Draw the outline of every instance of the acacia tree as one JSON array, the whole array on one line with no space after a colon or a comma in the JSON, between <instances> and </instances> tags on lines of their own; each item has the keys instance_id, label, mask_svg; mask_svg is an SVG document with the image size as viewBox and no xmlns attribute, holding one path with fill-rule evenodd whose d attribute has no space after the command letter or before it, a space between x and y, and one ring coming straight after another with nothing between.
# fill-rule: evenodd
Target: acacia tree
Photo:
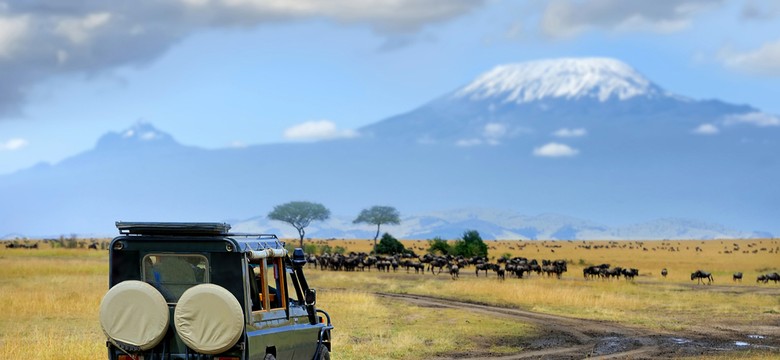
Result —
<instances>
[{"instance_id":1,"label":"acacia tree","mask_svg":"<svg viewBox=\"0 0 780 360\"><path fill-rule=\"evenodd\" d=\"M322 204L303 201L295 201L275 206L273 210L268 215L269 219L285 222L293 226L298 231L300 238L300 247L303 248L303 241L305 233L305 228L313 221L324 221L330 217L330 211Z\"/></svg>"},{"instance_id":2,"label":"acacia tree","mask_svg":"<svg viewBox=\"0 0 780 360\"><path fill-rule=\"evenodd\" d=\"M357 218L352 222L355 224L361 223L370 224L376 224L377 228L374 240L374 248L377 244L377 239L379 236L381 224L400 224L400 214L394 207L388 206L374 206L367 209L363 209Z\"/></svg>"}]
</instances>

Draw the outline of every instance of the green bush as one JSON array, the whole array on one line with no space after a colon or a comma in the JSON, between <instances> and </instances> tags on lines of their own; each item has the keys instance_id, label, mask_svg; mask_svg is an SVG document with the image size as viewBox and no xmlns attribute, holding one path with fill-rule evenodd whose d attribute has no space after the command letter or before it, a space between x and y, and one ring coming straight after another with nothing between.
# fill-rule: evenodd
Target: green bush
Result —
<instances>
[{"instance_id":1,"label":"green bush","mask_svg":"<svg viewBox=\"0 0 780 360\"><path fill-rule=\"evenodd\" d=\"M466 257L470 257L477 256L486 257L488 253L488 248L477 231L475 230L465 231L461 239L457 240L454 246L454 255L460 255Z\"/></svg>"},{"instance_id":2,"label":"green bush","mask_svg":"<svg viewBox=\"0 0 780 360\"><path fill-rule=\"evenodd\" d=\"M442 255L446 255L452 253L452 249L445 239L444 240L439 237L435 237L435 238L428 240L429 247L428 250L429 253L436 254L438 253Z\"/></svg>"},{"instance_id":3,"label":"green bush","mask_svg":"<svg viewBox=\"0 0 780 360\"><path fill-rule=\"evenodd\" d=\"M381 238L374 251L379 254L399 254L404 252L405 248L401 242L397 239L388 233L384 233Z\"/></svg>"}]
</instances>

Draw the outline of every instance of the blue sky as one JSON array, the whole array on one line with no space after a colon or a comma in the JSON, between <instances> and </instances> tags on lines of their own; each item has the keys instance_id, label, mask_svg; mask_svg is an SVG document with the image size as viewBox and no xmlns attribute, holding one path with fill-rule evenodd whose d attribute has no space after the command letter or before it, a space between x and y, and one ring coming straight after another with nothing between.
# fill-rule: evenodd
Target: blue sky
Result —
<instances>
[{"instance_id":1,"label":"blue sky","mask_svg":"<svg viewBox=\"0 0 780 360\"><path fill-rule=\"evenodd\" d=\"M752 0L729 1L707 0L629 1L615 0L503 1L437 0L295 0L277 1L261 0L78 1L42 0L21 2L0 0L0 174L10 173L44 161L53 163L91 148L103 133L127 129L138 121L148 122L185 144L213 148L350 136L360 127L413 108L464 85L496 65L548 58L590 56L611 57L624 61L666 90L696 99L716 98L732 103L749 104L771 114L780 114L780 2Z\"/></svg>"}]
</instances>

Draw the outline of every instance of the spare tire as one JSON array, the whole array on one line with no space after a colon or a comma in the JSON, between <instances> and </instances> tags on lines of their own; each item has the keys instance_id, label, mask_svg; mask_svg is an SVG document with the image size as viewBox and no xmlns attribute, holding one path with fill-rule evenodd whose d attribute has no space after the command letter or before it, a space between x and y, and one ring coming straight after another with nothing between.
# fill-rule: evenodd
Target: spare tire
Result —
<instances>
[{"instance_id":1,"label":"spare tire","mask_svg":"<svg viewBox=\"0 0 780 360\"><path fill-rule=\"evenodd\" d=\"M147 350L155 347L163 338L169 325L169 308L162 294L149 284L141 281L133 280L126 280L110 288L103 298L100 304L99 319L103 331L111 343L127 351L133 352Z\"/></svg>"},{"instance_id":2,"label":"spare tire","mask_svg":"<svg viewBox=\"0 0 780 360\"><path fill-rule=\"evenodd\" d=\"M228 350L241 338L244 330L244 315L240 304L234 295L224 288L214 284L200 284L186 290L180 298L174 312L174 325L179 336L188 347L202 354L219 354Z\"/></svg>"}]
</instances>

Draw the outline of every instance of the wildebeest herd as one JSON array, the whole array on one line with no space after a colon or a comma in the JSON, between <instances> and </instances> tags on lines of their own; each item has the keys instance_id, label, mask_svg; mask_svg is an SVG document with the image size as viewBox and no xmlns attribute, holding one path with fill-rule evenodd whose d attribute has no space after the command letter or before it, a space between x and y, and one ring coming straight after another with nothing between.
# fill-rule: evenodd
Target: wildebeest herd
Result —
<instances>
[{"instance_id":1,"label":"wildebeest herd","mask_svg":"<svg viewBox=\"0 0 780 360\"><path fill-rule=\"evenodd\" d=\"M493 272L498 280L502 280L509 276L522 279L534 273L541 276L560 278L568 269L566 260L529 259L524 257L500 258L491 263L488 258L478 256L467 258L460 256L427 254L419 256L413 253L394 255L376 255L363 252L351 252L347 254L337 254L309 255L307 261L310 265L321 270L342 271L370 271L374 269L381 272L396 272L400 270L409 273L437 275L445 271L454 279L458 279L461 273L467 269L473 269L475 277L488 277ZM583 277L587 280L600 279L604 280L617 279L633 280L641 274L637 268L617 266L613 267L608 263L583 267ZM696 270L691 275L691 280L701 284L711 284L715 280L711 272ZM757 282L780 282L779 273L769 273L758 276ZM733 281L741 281L743 276L741 272L737 272L733 274ZM660 274L665 278L669 273L665 267Z\"/></svg>"},{"instance_id":2,"label":"wildebeest herd","mask_svg":"<svg viewBox=\"0 0 780 360\"><path fill-rule=\"evenodd\" d=\"M38 249L38 243L35 243L31 245L24 244L18 243L10 243L5 245L5 248L12 249Z\"/></svg>"},{"instance_id":3,"label":"wildebeest herd","mask_svg":"<svg viewBox=\"0 0 780 360\"><path fill-rule=\"evenodd\" d=\"M351 251L348 255L338 254L324 254L320 256L310 255L307 260L309 264L322 270L343 271L371 271L372 267L379 271L386 272L404 270L410 274L412 270L417 274L429 273L433 275L437 275L446 270L453 279L457 279L462 271L473 266L475 276L479 277L481 272L486 278L491 273L495 273L498 279L504 279L508 274L520 279L533 273L550 277L554 276L558 278L567 270L567 262L563 260L542 260L541 264L537 259L528 259L523 257L499 258L494 264L486 257L475 256L468 258L461 256L427 254L419 256L413 253L407 253L400 255L373 255L363 252L357 253Z\"/></svg>"}]
</instances>

